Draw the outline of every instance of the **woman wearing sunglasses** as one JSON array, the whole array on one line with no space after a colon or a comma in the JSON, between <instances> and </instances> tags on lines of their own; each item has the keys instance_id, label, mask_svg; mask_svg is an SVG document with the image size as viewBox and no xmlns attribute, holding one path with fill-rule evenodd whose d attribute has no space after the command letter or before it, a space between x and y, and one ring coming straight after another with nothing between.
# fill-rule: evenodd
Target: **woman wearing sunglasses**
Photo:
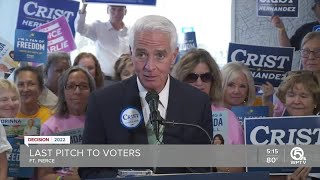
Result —
<instances>
[{"instance_id":1,"label":"woman wearing sunglasses","mask_svg":"<svg viewBox=\"0 0 320 180\"><path fill-rule=\"evenodd\" d=\"M254 81L251 73L249 70L243 63L239 62L230 62L225 65L221 70L222 76L223 101L226 108L231 109L232 106L250 106L254 104L256 91L255 90Z\"/></svg>"},{"instance_id":2,"label":"woman wearing sunglasses","mask_svg":"<svg viewBox=\"0 0 320 180\"><path fill-rule=\"evenodd\" d=\"M177 65L175 66L173 74L179 80L187 83L195 87L210 96L212 103L212 111L228 111L228 140L229 144L244 144L243 130L239 122L234 113L227 109L222 106L222 93L221 76L219 68L215 61L212 57L206 50L202 49L192 49L180 59ZM218 171L239 172L243 171L243 168L217 168Z\"/></svg>"}]
</instances>

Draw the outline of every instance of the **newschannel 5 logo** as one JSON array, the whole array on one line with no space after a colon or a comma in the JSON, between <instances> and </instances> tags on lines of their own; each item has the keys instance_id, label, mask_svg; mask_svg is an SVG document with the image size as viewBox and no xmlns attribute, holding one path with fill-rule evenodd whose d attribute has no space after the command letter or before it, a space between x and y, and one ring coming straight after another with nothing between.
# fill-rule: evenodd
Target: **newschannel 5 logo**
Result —
<instances>
[{"instance_id":1,"label":"newschannel 5 logo","mask_svg":"<svg viewBox=\"0 0 320 180\"><path fill-rule=\"evenodd\" d=\"M298 147L294 147L290 152L290 155L293 160L292 159L291 164L306 164L306 157L304 155L304 150L302 148Z\"/></svg>"}]
</instances>

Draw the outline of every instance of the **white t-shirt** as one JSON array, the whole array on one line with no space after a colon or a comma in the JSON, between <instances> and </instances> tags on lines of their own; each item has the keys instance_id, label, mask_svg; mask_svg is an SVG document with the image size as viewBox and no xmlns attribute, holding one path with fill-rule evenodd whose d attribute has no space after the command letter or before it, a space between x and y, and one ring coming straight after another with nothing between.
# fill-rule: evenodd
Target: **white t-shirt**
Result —
<instances>
[{"instance_id":1,"label":"white t-shirt","mask_svg":"<svg viewBox=\"0 0 320 180\"><path fill-rule=\"evenodd\" d=\"M7 154L8 159L10 155L11 154L12 148L9 142L8 142L5 130L2 124L0 122L0 153L6 152Z\"/></svg>"}]
</instances>

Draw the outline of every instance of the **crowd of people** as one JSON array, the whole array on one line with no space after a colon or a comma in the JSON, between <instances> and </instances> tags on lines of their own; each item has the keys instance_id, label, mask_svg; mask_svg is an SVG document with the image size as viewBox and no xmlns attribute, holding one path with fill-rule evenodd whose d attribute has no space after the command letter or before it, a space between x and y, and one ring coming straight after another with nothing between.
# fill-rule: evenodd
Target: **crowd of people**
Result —
<instances>
[{"instance_id":1,"label":"crowd of people","mask_svg":"<svg viewBox=\"0 0 320 180\"><path fill-rule=\"evenodd\" d=\"M206 49L195 48L190 50L175 64L179 50L177 46L178 37L176 28L170 20L161 16L151 15L140 18L129 30L122 20L126 13L126 6L108 6L110 20L106 23L97 22L90 25L85 23L86 4L79 12L77 32L97 42L99 49L96 55L87 52L83 52L77 55L72 64L68 53L56 52L49 54L44 68L25 66L20 67L14 71L14 83L4 79L0 79L0 118L26 118L31 119L25 130L24 135L34 134L33 123L32 119L37 118L41 121L40 135L49 135L73 129L84 128L82 144L89 144L216 144L244 144L244 133L239 121L236 116L230 109L234 106L252 106L256 98L256 87L250 70L243 64L239 62L228 63L220 69L215 60ZM268 82L262 86L264 93L262 99L264 104L270 108L270 116L306 116L317 115L320 110L320 88L318 71L320 71L320 32L311 32L306 34L299 44L303 70L289 72L277 90ZM212 112L225 110L228 114L228 139L218 136L212 137L213 141L209 140L206 134L202 130L189 126L170 126L160 125L160 138L154 141L155 132L148 126L154 126L149 117L151 113L145 97L151 91L155 91L159 96L158 108L160 116L166 120L199 126L212 135L213 129ZM42 167L36 169L35 177L42 180L103 178L108 177L116 177L118 171L117 167L109 168L50 168ZM7 157L12 149L6 138L6 132L0 123L0 180L7 179ZM155 173L166 173L210 172L208 168L159 168L154 169ZM292 175L283 178L296 179L306 179L311 168L298 168ZM244 168L222 168L218 167L214 169L219 172L244 172ZM126 123L123 118L124 114L136 116L137 122ZM274 23L282 33L284 27L278 16L273 18ZM317 0L313 10L317 12L320 7ZM274 94L279 98L273 102L269 101Z\"/></svg>"}]
</instances>

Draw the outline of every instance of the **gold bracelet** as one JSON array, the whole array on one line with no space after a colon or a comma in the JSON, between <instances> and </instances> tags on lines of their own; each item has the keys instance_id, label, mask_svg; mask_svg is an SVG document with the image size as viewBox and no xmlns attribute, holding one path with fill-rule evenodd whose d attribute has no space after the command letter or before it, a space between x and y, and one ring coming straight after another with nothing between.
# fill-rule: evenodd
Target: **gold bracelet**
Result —
<instances>
[{"instance_id":1,"label":"gold bracelet","mask_svg":"<svg viewBox=\"0 0 320 180\"><path fill-rule=\"evenodd\" d=\"M281 31L285 31L285 28L278 28L278 31L283 32Z\"/></svg>"}]
</instances>

